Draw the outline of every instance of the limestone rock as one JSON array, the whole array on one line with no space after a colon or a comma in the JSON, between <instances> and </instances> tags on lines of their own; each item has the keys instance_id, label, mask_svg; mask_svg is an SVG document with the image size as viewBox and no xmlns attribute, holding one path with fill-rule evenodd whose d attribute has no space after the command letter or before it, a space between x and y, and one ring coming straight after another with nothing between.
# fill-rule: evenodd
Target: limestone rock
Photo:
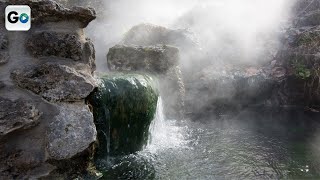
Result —
<instances>
[{"instance_id":1,"label":"limestone rock","mask_svg":"<svg viewBox=\"0 0 320 180\"><path fill-rule=\"evenodd\" d=\"M80 34L76 33L61 33L50 31L45 32L36 33L31 36L26 43L26 47L29 52L34 56L39 58L42 57L51 57L66 58L86 64L91 68L92 74L96 67L95 64L95 50L93 44L89 38L81 39L83 38Z\"/></svg>"},{"instance_id":2,"label":"limestone rock","mask_svg":"<svg viewBox=\"0 0 320 180\"><path fill-rule=\"evenodd\" d=\"M117 45L111 48L110 47L107 57L109 69L119 71L141 71L153 73L158 74L162 74L167 72L173 65L177 65L179 57L179 51L177 48L169 46L146 46L148 47L137 46Z\"/></svg>"},{"instance_id":3,"label":"limestone rock","mask_svg":"<svg viewBox=\"0 0 320 180\"><path fill-rule=\"evenodd\" d=\"M88 103L92 106L99 139L100 146L98 152L100 156L108 155L108 153L115 155L122 154L128 154L133 153L141 149L147 142L149 126L154 117L157 105L158 93L154 85L153 79L150 77L145 75L131 74L116 74L112 75L101 76L101 83L95 92L88 97Z\"/></svg>"},{"instance_id":4,"label":"limestone rock","mask_svg":"<svg viewBox=\"0 0 320 180\"><path fill-rule=\"evenodd\" d=\"M53 121L49 125L47 133L47 147L50 158L56 160L69 159L78 154L86 150L96 139L96 131L93 119L93 115L89 110L89 108L82 105L66 104L62 104L59 107L60 111L58 115L54 117Z\"/></svg>"},{"instance_id":5,"label":"limestone rock","mask_svg":"<svg viewBox=\"0 0 320 180\"><path fill-rule=\"evenodd\" d=\"M80 27L83 28L87 26L90 22L96 18L96 14L93 8L74 7L70 9L66 8L52 0L43 0L39 1L35 0L20 0L18 1L8 3L11 4L17 4L19 5L24 4L29 5L31 9L37 9L34 11L32 11L32 19L33 25L42 24L50 22L69 21L73 20L76 21L80 22Z\"/></svg>"},{"instance_id":6,"label":"limestone rock","mask_svg":"<svg viewBox=\"0 0 320 180\"><path fill-rule=\"evenodd\" d=\"M77 34L69 34L53 32L41 32L43 33L34 34L28 41L26 45L27 48L32 55L36 57L43 56L53 56L72 59L76 61L78 61L82 59L82 44Z\"/></svg>"},{"instance_id":7,"label":"limestone rock","mask_svg":"<svg viewBox=\"0 0 320 180\"><path fill-rule=\"evenodd\" d=\"M0 137L5 135L16 130L23 129L27 129L36 125L36 124L40 122L38 121L41 114L36 108L35 106L28 102L21 99L14 101L1 97L0 98Z\"/></svg>"},{"instance_id":8,"label":"limestone rock","mask_svg":"<svg viewBox=\"0 0 320 180\"><path fill-rule=\"evenodd\" d=\"M30 66L20 69L14 70L11 74L12 78L18 86L29 90L35 93L40 95L49 101L77 101L85 99L93 90L96 86L95 81L92 76L82 72L76 71L75 69L65 65L52 63L45 63L35 66Z\"/></svg>"}]
</instances>

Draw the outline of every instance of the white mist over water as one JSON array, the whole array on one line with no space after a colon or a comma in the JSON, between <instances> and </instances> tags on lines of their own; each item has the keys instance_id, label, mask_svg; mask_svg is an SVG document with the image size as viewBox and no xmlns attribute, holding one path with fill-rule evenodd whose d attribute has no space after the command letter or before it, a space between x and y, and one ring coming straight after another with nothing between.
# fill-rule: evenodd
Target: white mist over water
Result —
<instances>
[{"instance_id":1,"label":"white mist over water","mask_svg":"<svg viewBox=\"0 0 320 180\"><path fill-rule=\"evenodd\" d=\"M287 22L290 7L296 0L160 0L137 0L133 1L127 0L119 0L115 1L105 1L103 6L97 8L104 9L99 11L97 20L91 23L88 28L88 33L95 43L95 47L97 51L97 68L102 71L106 69L106 55L109 48L120 42L126 32L132 27L141 23L149 23L175 29L187 29L194 33L204 54L208 56L206 61L213 61L250 62L262 61L272 55L272 49L277 49L279 32ZM184 59L180 62L187 64L201 63L198 59Z\"/></svg>"},{"instance_id":2,"label":"white mist over water","mask_svg":"<svg viewBox=\"0 0 320 180\"><path fill-rule=\"evenodd\" d=\"M157 108L155 117L150 126L149 131L149 141L146 147L146 150L152 153L154 153L159 150L165 150L171 148L180 148L184 146L187 142L185 139L186 138L184 134L185 132L185 128L177 125L177 121L175 120L169 120L165 119L164 113L163 110L163 102L160 96L157 103Z\"/></svg>"}]
</instances>

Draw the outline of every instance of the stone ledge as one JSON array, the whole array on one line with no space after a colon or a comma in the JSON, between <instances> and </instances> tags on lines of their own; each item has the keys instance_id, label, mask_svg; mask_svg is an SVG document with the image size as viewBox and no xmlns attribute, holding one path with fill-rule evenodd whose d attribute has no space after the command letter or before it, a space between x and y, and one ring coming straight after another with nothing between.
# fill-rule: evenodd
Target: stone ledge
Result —
<instances>
[{"instance_id":1,"label":"stone ledge","mask_svg":"<svg viewBox=\"0 0 320 180\"><path fill-rule=\"evenodd\" d=\"M47 100L53 102L71 102L84 100L93 90L96 86L95 81L91 75L81 72L75 70L75 69L65 65L61 65L49 62L34 66L30 66L23 68L15 70L11 73L11 77L19 87L27 89L35 93L40 95Z\"/></svg>"}]
</instances>

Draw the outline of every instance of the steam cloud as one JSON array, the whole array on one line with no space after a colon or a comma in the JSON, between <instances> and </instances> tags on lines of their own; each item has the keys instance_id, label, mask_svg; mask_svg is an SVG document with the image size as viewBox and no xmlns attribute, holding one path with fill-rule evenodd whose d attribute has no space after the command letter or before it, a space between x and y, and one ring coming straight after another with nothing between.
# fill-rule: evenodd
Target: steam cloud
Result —
<instances>
[{"instance_id":1,"label":"steam cloud","mask_svg":"<svg viewBox=\"0 0 320 180\"><path fill-rule=\"evenodd\" d=\"M126 32L133 26L142 23L149 23L163 26L174 29L187 29L193 32L199 43L203 56L196 58L186 58L182 60L183 65L189 66L195 63L203 62L203 64L220 62L247 63L255 64L270 60L278 44L278 36L281 29L287 22L290 7L294 2L291 0L160 0L137 0L133 1L127 0L119 0L115 1L107 1L103 2L91 3L98 11L98 19L88 27L88 35L94 40L97 53L97 64L98 70L106 70L106 55L109 48L118 43Z\"/></svg>"}]
</instances>

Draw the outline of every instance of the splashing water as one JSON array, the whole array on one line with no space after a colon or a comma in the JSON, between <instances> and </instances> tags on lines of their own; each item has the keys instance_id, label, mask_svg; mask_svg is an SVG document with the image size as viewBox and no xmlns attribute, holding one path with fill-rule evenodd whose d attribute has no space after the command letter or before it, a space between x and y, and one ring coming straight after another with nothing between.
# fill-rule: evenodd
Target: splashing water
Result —
<instances>
[{"instance_id":1,"label":"splashing water","mask_svg":"<svg viewBox=\"0 0 320 180\"><path fill-rule=\"evenodd\" d=\"M151 152L151 153L155 152L159 150L163 150L173 148L183 147L187 142L184 138L184 127L179 126L177 120L173 120L165 119L165 116L163 110L163 102L161 97L159 97L157 105L157 108L155 118L152 122L149 129L149 141L147 145L145 150Z\"/></svg>"}]
</instances>

